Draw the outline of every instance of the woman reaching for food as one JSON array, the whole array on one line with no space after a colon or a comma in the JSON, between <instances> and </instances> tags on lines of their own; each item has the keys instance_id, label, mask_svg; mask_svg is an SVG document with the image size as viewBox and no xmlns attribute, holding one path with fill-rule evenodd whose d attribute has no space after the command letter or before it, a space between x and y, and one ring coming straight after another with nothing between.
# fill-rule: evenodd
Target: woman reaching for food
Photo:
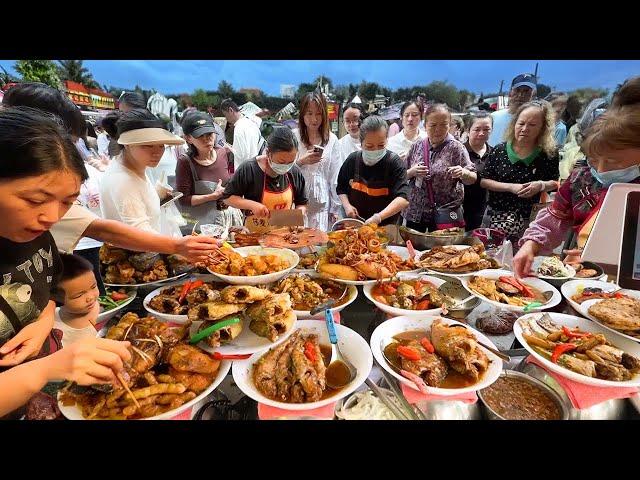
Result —
<instances>
[{"instance_id":1,"label":"woman reaching for food","mask_svg":"<svg viewBox=\"0 0 640 480\"><path fill-rule=\"evenodd\" d=\"M294 208L301 210L304 214L308 202L305 193L305 180L295 162L298 152L298 142L292 131L286 127L276 127L266 140L267 146L264 153L252 160L242 163L225 188L224 201L229 206L244 210L255 216L264 218L269 217L271 210L282 210Z\"/></svg>"},{"instance_id":2,"label":"woman reaching for food","mask_svg":"<svg viewBox=\"0 0 640 480\"><path fill-rule=\"evenodd\" d=\"M0 223L0 274L4 280L0 290L0 392L0 416L8 414L21 406L49 381L67 379L83 384L106 383L115 379L113 369L118 371L130 357L125 343L95 338L80 342L70 350L64 349L47 357L23 363L41 353L47 355L53 350L46 341L52 329L58 280L61 274L61 262L55 242L48 231L72 205L80 192L80 185L88 177L83 160L70 137L53 118L37 110L23 107L0 109L0 214L4 218L11 218L11 222Z\"/></svg>"},{"instance_id":3,"label":"woman reaching for food","mask_svg":"<svg viewBox=\"0 0 640 480\"><path fill-rule=\"evenodd\" d=\"M388 124L379 116L370 116L365 119L360 128L360 135L362 150L349 155L342 166L338 176L337 193L342 203L347 217L354 218L360 217L366 219L366 223L385 224L394 223L398 218L400 213L408 204L407 198L409 190L404 164L398 155L386 149Z\"/></svg>"},{"instance_id":4,"label":"woman reaching for food","mask_svg":"<svg viewBox=\"0 0 640 480\"><path fill-rule=\"evenodd\" d=\"M520 241L521 248L513 260L514 271L518 277L524 277L532 274L531 266L536 255L550 252L561 243L572 229L575 234L570 246L578 249L568 251L569 256L565 261L571 263L580 261L580 252L586 243L609 186L614 183L640 183L640 76L626 81L614 96L611 107L604 113L595 119L585 133L585 141L580 145L588 160L588 166L576 167L567 180L561 186L552 205L540 211L525 233Z\"/></svg>"}]
</instances>

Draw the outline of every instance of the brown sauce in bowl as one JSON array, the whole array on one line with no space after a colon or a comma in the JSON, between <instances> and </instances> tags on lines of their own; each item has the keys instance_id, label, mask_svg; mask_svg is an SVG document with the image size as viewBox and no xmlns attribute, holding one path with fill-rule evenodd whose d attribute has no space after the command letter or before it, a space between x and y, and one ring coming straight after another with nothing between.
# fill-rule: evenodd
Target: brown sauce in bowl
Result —
<instances>
[{"instance_id":1,"label":"brown sauce in bowl","mask_svg":"<svg viewBox=\"0 0 640 480\"><path fill-rule=\"evenodd\" d=\"M482 390L482 399L487 406L502 418L509 420L562 420L562 413L555 400L546 392L535 384L519 378L502 375L498 380L488 387Z\"/></svg>"}]
</instances>

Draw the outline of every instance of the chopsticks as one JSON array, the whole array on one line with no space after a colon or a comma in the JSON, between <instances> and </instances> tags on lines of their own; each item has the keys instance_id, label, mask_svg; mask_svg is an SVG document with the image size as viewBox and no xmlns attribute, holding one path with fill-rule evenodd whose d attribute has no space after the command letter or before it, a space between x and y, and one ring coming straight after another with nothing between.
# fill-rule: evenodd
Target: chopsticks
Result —
<instances>
[{"instance_id":1,"label":"chopsticks","mask_svg":"<svg viewBox=\"0 0 640 480\"><path fill-rule=\"evenodd\" d=\"M121 374L113 370L113 372L123 388L127 393L138 410L140 410L141 406L131 391ZM94 323L90 321L91 324L96 332L96 333L100 333Z\"/></svg>"}]
</instances>

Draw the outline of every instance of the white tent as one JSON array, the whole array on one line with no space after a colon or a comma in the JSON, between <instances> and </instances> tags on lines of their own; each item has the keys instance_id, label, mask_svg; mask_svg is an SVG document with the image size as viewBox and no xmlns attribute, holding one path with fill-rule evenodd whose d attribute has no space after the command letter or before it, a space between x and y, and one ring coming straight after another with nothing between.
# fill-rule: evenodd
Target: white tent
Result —
<instances>
[{"instance_id":1,"label":"white tent","mask_svg":"<svg viewBox=\"0 0 640 480\"><path fill-rule=\"evenodd\" d=\"M350 103L354 103L361 104L362 102L359 96L356 94L353 99L352 99Z\"/></svg>"}]
</instances>

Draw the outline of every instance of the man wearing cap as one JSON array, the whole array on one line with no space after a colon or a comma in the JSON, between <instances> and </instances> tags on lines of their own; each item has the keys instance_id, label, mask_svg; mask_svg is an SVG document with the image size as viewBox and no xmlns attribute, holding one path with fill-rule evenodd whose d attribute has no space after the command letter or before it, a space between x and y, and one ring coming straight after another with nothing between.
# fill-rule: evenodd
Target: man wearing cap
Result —
<instances>
[{"instance_id":1,"label":"man wearing cap","mask_svg":"<svg viewBox=\"0 0 640 480\"><path fill-rule=\"evenodd\" d=\"M224 134L217 133L221 130L215 123L209 114L197 111L188 114L182 121L183 133L189 150L179 156L176 169L176 189L184 194L180 201L183 211L202 224L217 224L225 226L241 226L243 222L242 213L237 209L228 206L220 200L225 192L224 187L231 177L226 149L218 143L221 135L224 139Z\"/></svg>"},{"instance_id":2,"label":"man wearing cap","mask_svg":"<svg viewBox=\"0 0 640 480\"><path fill-rule=\"evenodd\" d=\"M493 123L492 131L488 141L489 146L494 146L504 141L504 135L512 116L520 106L532 100L536 94L537 84L535 76L528 73L523 73L515 77L512 81L511 88L509 94L509 103L508 108L496 111L492 113Z\"/></svg>"},{"instance_id":3,"label":"man wearing cap","mask_svg":"<svg viewBox=\"0 0 640 480\"><path fill-rule=\"evenodd\" d=\"M239 108L236 103L229 99L227 99L222 102L220 107L228 122L234 126L233 143L234 165L234 171L238 169L243 162L254 158L260 153L265 142L257 125L252 121L240 112Z\"/></svg>"}]
</instances>

